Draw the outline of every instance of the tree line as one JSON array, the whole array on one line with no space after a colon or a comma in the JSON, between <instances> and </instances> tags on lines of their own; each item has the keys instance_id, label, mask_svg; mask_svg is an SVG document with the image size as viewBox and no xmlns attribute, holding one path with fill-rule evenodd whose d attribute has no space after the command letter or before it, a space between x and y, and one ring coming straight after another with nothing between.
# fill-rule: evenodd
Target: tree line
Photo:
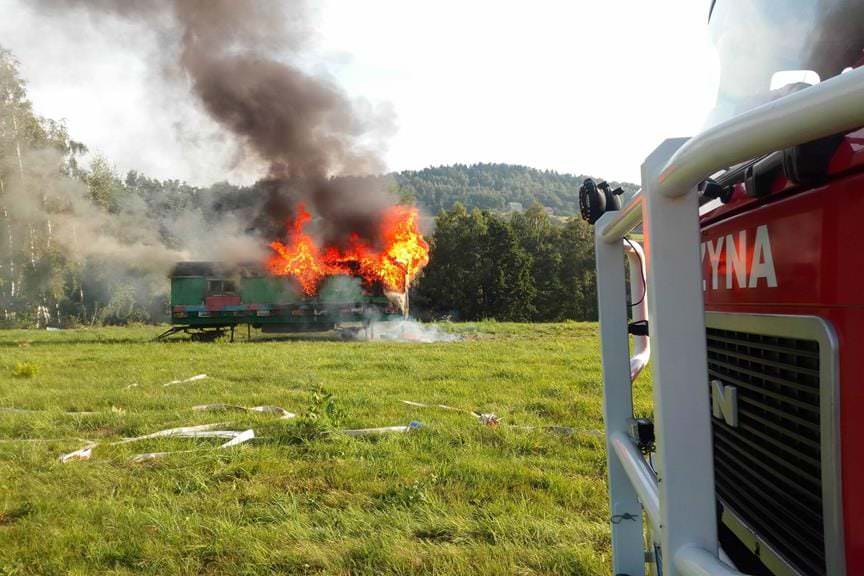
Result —
<instances>
[{"instance_id":1,"label":"tree line","mask_svg":"<svg viewBox=\"0 0 864 576\"><path fill-rule=\"evenodd\" d=\"M550 170L540 170L518 165L481 163L472 165L457 164L449 166L430 167L419 171L402 171L392 175L401 194L416 201L434 214L451 209L458 203L464 206L500 213L511 211L510 203L516 203L527 209L532 203L538 203L560 217L579 215L579 188L588 176L563 174ZM611 182L614 187L620 185L628 195L634 193L638 187L634 184Z\"/></svg>"},{"instance_id":2,"label":"tree line","mask_svg":"<svg viewBox=\"0 0 864 576\"><path fill-rule=\"evenodd\" d=\"M89 154L85 146L72 138L63 124L35 115L13 55L0 47L0 327L161 322L168 318L168 272L173 262L198 256L194 243L199 231L222 227L225 237L242 236L251 215L243 212L266 192L264 182L242 187L223 182L200 188L177 180L161 181L133 171L121 177L105 158ZM589 226L570 216L578 211L578 189L583 177L500 164L441 167L369 177L378 180L404 201L416 203L435 218L430 263L413 288L412 307L420 316L469 320L488 318L519 321L542 321L595 318L593 247ZM511 201L528 209L511 206Z\"/></svg>"},{"instance_id":3,"label":"tree line","mask_svg":"<svg viewBox=\"0 0 864 576\"><path fill-rule=\"evenodd\" d=\"M540 204L536 203L523 213L501 215L475 208L469 211L458 202L452 209L441 213L436 219L435 233L431 240L430 262L420 279L413 295L412 306L433 317L448 317L461 320L494 319L512 321L557 321L569 319L586 320L597 318L596 302L593 236L589 225L577 217L561 221L551 218Z\"/></svg>"}]
</instances>

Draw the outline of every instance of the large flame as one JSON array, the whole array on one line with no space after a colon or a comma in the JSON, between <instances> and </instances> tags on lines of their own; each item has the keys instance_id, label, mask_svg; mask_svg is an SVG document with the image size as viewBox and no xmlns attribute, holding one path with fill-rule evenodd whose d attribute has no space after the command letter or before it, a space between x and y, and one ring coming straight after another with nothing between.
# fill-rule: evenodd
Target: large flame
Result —
<instances>
[{"instance_id":1,"label":"large flame","mask_svg":"<svg viewBox=\"0 0 864 576\"><path fill-rule=\"evenodd\" d=\"M416 208L407 206L392 206L382 216L377 239L382 248L376 249L358 235L352 234L346 247L331 246L319 247L311 236L305 233L304 228L311 218L303 205L298 205L295 219L289 223L288 244L274 240L270 245L274 252L270 257L268 267L273 275L296 277L306 295L314 295L325 276L348 275L360 277L369 283L380 283L386 291L404 293L411 281L428 262L429 247L418 228L418 212Z\"/></svg>"}]
</instances>

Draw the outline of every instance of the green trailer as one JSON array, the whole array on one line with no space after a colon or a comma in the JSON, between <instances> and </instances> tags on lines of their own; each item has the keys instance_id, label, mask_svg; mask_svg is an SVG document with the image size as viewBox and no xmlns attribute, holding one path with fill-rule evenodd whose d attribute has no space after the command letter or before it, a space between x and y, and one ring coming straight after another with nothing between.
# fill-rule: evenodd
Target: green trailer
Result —
<instances>
[{"instance_id":1,"label":"green trailer","mask_svg":"<svg viewBox=\"0 0 864 576\"><path fill-rule=\"evenodd\" d=\"M229 264L218 262L179 262L172 271L170 304L172 328L162 334L160 338L183 331L199 339L213 339L230 331L232 338L236 327L243 324L267 332L317 332L343 328L354 329L367 326L371 321L403 318L406 306L400 298L386 295L380 286L367 286L358 278L347 276L335 276L325 279L315 296L305 295L294 278L270 275L260 264Z\"/></svg>"}]
</instances>

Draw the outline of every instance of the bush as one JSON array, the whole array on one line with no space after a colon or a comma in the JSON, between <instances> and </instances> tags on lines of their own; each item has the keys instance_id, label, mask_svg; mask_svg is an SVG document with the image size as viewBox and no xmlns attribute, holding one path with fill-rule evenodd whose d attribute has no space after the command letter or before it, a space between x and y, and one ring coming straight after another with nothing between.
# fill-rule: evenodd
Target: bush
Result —
<instances>
[{"instance_id":1,"label":"bush","mask_svg":"<svg viewBox=\"0 0 864 576\"><path fill-rule=\"evenodd\" d=\"M18 362L12 371L13 376L17 378L31 378L35 376L38 372L38 368L36 365L26 362Z\"/></svg>"},{"instance_id":2,"label":"bush","mask_svg":"<svg viewBox=\"0 0 864 576\"><path fill-rule=\"evenodd\" d=\"M342 422L345 415L343 410L337 405L334 395L317 385L312 391L309 403L304 412L300 414L296 421L294 432L298 440L309 441L316 439L338 427Z\"/></svg>"}]
</instances>

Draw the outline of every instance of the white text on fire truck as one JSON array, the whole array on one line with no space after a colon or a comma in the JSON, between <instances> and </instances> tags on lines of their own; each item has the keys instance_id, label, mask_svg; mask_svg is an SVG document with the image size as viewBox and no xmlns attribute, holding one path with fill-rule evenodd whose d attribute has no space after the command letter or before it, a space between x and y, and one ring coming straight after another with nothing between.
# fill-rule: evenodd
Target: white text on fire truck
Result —
<instances>
[{"instance_id":1,"label":"white text on fire truck","mask_svg":"<svg viewBox=\"0 0 864 576\"><path fill-rule=\"evenodd\" d=\"M722 287L726 289L741 288L778 287L771 244L767 224L756 227L753 247L751 253L747 229L738 231L737 235L729 234L701 243L701 257L703 264L707 255L711 267L710 282L710 289L715 290L721 288L721 271L725 271L725 283ZM709 288L709 278L703 278L703 291Z\"/></svg>"}]
</instances>

